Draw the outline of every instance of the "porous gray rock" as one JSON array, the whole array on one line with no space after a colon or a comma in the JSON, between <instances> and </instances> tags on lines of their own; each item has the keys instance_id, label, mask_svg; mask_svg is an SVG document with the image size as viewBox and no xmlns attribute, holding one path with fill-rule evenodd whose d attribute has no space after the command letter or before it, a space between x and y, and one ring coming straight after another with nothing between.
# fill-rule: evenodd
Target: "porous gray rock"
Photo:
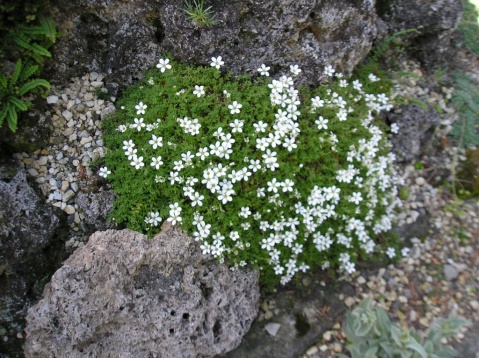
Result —
<instances>
[{"instance_id":1,"label":"porous gray rock","mask_svg":"<svg viewBox=\"0 0 479 358\"><path fill-rule=\"evenodd\" d=\"M462 4L460 0L377 0L377 6L379 14L385 21L389 30L388 31L390 36L400 31L411 29L415 29L418 31L401 37L402 41L409 44L411 48L410 51L429 68L436 68L444 65L449 62L458 49L456 37L454 33L462 17Z\"/></svg>"},{"instance_id":2,"label":"porous gray rock","mask_svg":"<svg viewBox=\"0 0 479 358\"><path fill-rule=\"evenodd\" d=\"M376 22L375 1L335 0L318 1L302 0L298 1L282 0L255 1L245 0L210 0L206 4L215 15L217 22L213 27L199 27L184 13L185 3L177 0L135 0L131 1L113 0L58 0L51 9L62 37L58 40L53 50L55 66L51 74L53 80L64 82L82 72L95 70L107 74L106 82L109 89L115 91L119 86L123 86L142 76L142 71L158 61L160 54L167 50L175 58L189 63L209 65L213 56L222 56L225 61L225 69L235 74L254 73L263 62L271 67L271 74L288 72L290 64L297 64L302 70L298 82L319 83L325 65L331 65L348 74L368 53L376 34Z\"/></svg>"},{"instance_id":3,"label":"porous gray rock","mask_svg":"<svg viewBox=\"0 0 479 358\"><path fill-rule=\"evenodd\" d=\"M114 195L111 191L100 191L102 192L88 193L79 193L76 199L76 202L83 212L87 224L94 228L93 232L97 230L100 231L115 228L116 224L107 218L113 209Z\"/></svg>"},{"instance_id":4,"label":"porous gray rock","mask_svg":"<svg viewBox=\"0 0 479 358\"><path fill-rule=\"evenodd\" d=\"M179 231L170 230L152 239L130 230L110 230L93 234L86 245L76 251L54 275L40 302L28 311L25 350L26 357L120 357L207 357L225 353L238 345L256 316L259 304L258 272L249 269L245 270L230 271L225 264L217 264L213 258L202 254L198 244L191 238Z\"/></svg>"},{"instance_id":5,"label":"porous gray rock","mask_svg":"<svg viewBox=\"0 0 479 358\"><path fill-rule=\"evenodd\" d=\"M386 114L387 120L390 124L396 123L399 127L399 131L400 135L396 135L392 137L393 150L397 154L398 162L410 162L414 160L418 160L422 154L426 151L428 146L431 142L435 130L440 121L440 116L432 106L428 106L427 110L418 105L411 104L402 107L399 112L391 112Z\"/></svg>"},{"instance_id":6,"label":"porous gray rock","mask_svg":"<svg viewBox=\"0 0 479 358\"><path fill-rule=\"evenodd\" d=\"M27 180L25 171L9 167L14 174L10 175L1 168L0 173L0 328L1 334L0 355L7 354L12 357L22 356L23 331L27 309L41 297L44 286L61 263L65 238L66 221L61 212L44 203L29 184Z\"/></svg>"}]
</instances>

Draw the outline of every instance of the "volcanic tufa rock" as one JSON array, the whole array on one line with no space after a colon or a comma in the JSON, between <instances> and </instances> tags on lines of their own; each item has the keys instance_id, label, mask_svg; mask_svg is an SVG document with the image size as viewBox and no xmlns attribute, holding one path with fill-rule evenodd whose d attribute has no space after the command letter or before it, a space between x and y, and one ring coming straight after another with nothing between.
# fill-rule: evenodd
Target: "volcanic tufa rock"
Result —
<instances>
[{"instance_id":1,"label":"volcanic tufa rock","mask_svg":"<svg viewBox=\"0 0 479 358\"><path fill-rule=\"evenodd\" d=\"M160 55L167 50L176 59L191 63L209 66L212 57L223 56L225 69L236 74L255 73L262 63L271 66L271 75L289 71L289 65L297 64L303 70L297 81L317 84L326 65L331 65L338 70L348 73L367 55L376 36L376 14L374 1L335 0L319 1L302 0L298 1L282 0L255 1L243 0L209 0L205 6L210 8L217 22L209 28L197 24L185 14L186 2L175 0L134 0L130 1L114 0L58 0L51 10L62 35L54 47L55 68L51 71L53 80L65 82L79 73L94 70L108 74L106 80L108 88L113 90L143 76L144 70L157 63Z\"/></svg>"},{"instance_id":2,"label":"volcanic tufa rock","mask_svg":"<svg viewBox=\"0 0 479 358\"><path fill-rule=\"evenodd\" d=\"M420 106L413 104L402 107L400 113L386 113L387 120L391 124L396 123L399 128L399 133L402 135L392 137L393 148L397 155L400 162L409 162L414 160L418 160L432 140L433 134L439 122L439 115L430 105L427 110Z\"/></svg>"},{"instance_id":3,"label":"volcanic tufa rock","mask_svg":"<svg viewBox=\"0 0 479 358\"><path fill-rule=\"evenodd\" d=\"M21 356L21 347L23 343L23 337L22 333L28 308L36 302L41 296L44 286L61 263L63 252L63 246L66 221L61 212L44 203L29 184L27 180L25 171L8 168L16 173L12 176L4 174L4 168L0 168L0 341L0 356L4 353L8 353L11 357Z\"/></svg>"},{"instance_id":4,"label":"volcanic tufa rock","mask_svg":"<svg viewBox=\"0 0 479 358\"><path fill-rule=\"evenodd\" d=\"M54 275L40 302L29 310L26 329L27 337L24 348L26 357L195 357L207 357L228 352L237 346L255 318L259 305L258 272L250 270L230 271L224 263L219 265L210 257L204 256L193 239L173 229L150 240L144 235L129 230L96 232L91 236L87 245L76 251Z\"/></svg>"},{"instance_id":5,"label":"volcanic tufa rock","mask_svg":"<svg viewBox=\"0 0 479 358\"><path fill-rule=\"evenodd\" d=\"M101 191L103 192L91 193L81 193L76 197L76 202L83 212L84 213L86 222L96 230L100 231L103 230L115 228L115 223L108 219L108 216L111 212L113 208L114 194L108 191Z\"/></svg>"}]
</instances>

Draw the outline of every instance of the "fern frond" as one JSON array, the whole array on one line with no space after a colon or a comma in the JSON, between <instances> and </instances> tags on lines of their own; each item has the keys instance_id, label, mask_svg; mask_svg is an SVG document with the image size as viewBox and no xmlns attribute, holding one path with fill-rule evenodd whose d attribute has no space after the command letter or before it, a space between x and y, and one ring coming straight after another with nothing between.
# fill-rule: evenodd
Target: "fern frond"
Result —
<instances>
[{"instance_id":1,"label":"fern frond","mask_svg":"<svg viewBox=\"0 0 479 358\"><path fill-rule=\"evenodd\" d=\"M20 32L21 33L14 34L13 38L14 43L21 47L27 50L32 51L30 42L31 40L32 39L27 36L26 36Z\"/></svg>"},{"instance_id":2,"label":"fern frond","mask_svg":"<svg viewBox=\"0 0 479 358\"><path fill-rule=\"evenodd\" d=\"M17 83L22 71L23 67L22 60L20 59L19 58L16 64L16 65L9 82L8 86L11 91L15 86Z\"/></svg>"},{"instance_id":3,"label":"fern frond","mask_svg":"<svg viewBox=\"0 0 479 358\"><path fill-rule=\"evenodd\" d=\"M50 88L50 86L49 82L43 79L35 79L25 84L18 90L18 95L22 96L40 86L42 86L48 89Z\"/></svg>"},{"instance_id":4,"label":"fern frond","mask_svg":"<svg viewBox=\"0 0 479 358\"><path fill-rule=\"evenodd\" d=\"M8 108L9 108L6 103L4 107L0 109L0 129L2 125L2 124L8 113Z\"/></svg>"},{"instance_id":5,"label":"fern frond","mask_svg":"<svg viewBox=\"0 0 479 358\"><path fill-rule=\"evenodd\" d=\"M57 34L55 26L53 20L50 18L41 17L39 20L40 20L41 28L42 28L44 32L42 33L53 43L55 43Z\"/></svg>"},{"instance_id":6,"label":"fern frond","mask_svg":"<svg viewBox=\"0 0 479 358\"><path fill-rule=\"evenodd\" d=\"M37 73L39 68L39 66L37 65L32 65L34 66L29 66L23 70L19 78L19 82L23 82L25 81L33 75Z\"/></svg>"},{"instance_id":7,"label":"fern frond","mask_svg":"<svg viewBox=\"0 0 479 358\"><path fill-rule=\"evenodd\" d=\"M8 81L6 76L2 73L0 73L0 94L2 90L6 91L8 87Z\"/></svg>"},{"instance_id":8,"label":"fern frond","mask_svg":"<svg viewBox=\"0 0 479 358\"><path fill-rule=\"evenodd\" d=\"M20 111L25 111L28 109L29 101L28 103L15 97L12 97L8 99L8 103L10 103L16 107Z\"/></svg>"},{"instance_id":9,"label":"fern frond","mask_svg":"<svg viewBox=\"0 0 479 358\"><path fill-rule=\"evenodd\" d=\"M34 52L42 56L49 57L51 57L51 53L44 47L37 43L33 43L31 46L33 51Z\"/></svg>"},{"instance_id":10,"label":"fern frond","mask_svg":"<svg viewBox=\"0 0 479 358\"><path fill-rule=\"evenodd\" d=\"M12 105L7 104L8 108L7 122L9 127L12 132L16 132L18 119L18 115L15 107Z\"/></svg>"}]
</instances>

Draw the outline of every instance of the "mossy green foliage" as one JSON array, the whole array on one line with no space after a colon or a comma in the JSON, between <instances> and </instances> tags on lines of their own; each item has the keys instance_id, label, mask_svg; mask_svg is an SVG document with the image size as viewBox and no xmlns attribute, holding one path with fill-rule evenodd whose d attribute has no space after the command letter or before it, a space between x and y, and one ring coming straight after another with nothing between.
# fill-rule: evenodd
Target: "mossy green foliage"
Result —
<instances>
[{"instance_id":1,"label":"mossy green foliage","mask_svg":"<svg viewBox=\"0 0 479 358\"><path fill-rule=\"evenodd\" d=\"M464 36L464 41L463 46L470 51L475 54L479 56L479 13L478 9L470 1L466 0L462 0L463 10L463 16L461 21L459 25L459 30L463 32Z\"/></svg>"},{"instance_id":2,"label":"mossy green foliage","mask_svg":"<svg viewBox=\"0 0 479 358\"><path fill-rule=\"evenodd\" d=\"M479 149L467 149L466 156L466 160L460 164L457 176L459 186L458 190L458 194L460 198L466 199L472 196L479 196Z\"/></svg>"},{"instance_id":3,"label":"mossy green foliage","mask_svg":"<svg viewBox=\"0 0 479 358\"><path fill-rule=\"evenodd\" d=\"M426 332L420 333L413 329L404 329L392 323L385 310L378 306L371 307L371 297L367 297L357 308L347 314L343 330L348 342L347 346L352 358L423 358L434 357L451 358L455 356L454 348L443 344L442 340L456 336L463 327L471 324L462 318L450 316L446 319L441 318L434 321ZM345 355L340 355L341 358L349 358Z\"/></svg>"},{"instance_id":4,"label":"mossy green foliage","mask_svg":"<svg viewBox=\"0 0 479 358\"><path fill-rule=\"evenodd\" d=\"M379 109L378 97L386 103L388 97L374 96L385 91L390 84L380 80L364 81L362 89L354 89L351 80L336 79L316 89L301 88L300 92L284 94L299 107L296 120L277 119L287 113L286 107L271 104L271 78L232 77L213 68L194 67L172 62L172 69L161 72L155 70L147 74L143 82L127 90L118 104L118 110L106 121L104 138L107 149L104 172L111 171L108 177L117 196L112 217L129 228L152 236L158 233L161 222L181 216L175 223L202 242L202 250L222 260L227 259L234 269L247 263L262 269L262 282L290 281L295 272L316 266L335 267L352 272L357 259L383 255L383 250L393 244L383 237L375 248L374 240L382 232L388 230L397 195L396 178L382 122L373 118L374 108ZM214 146L229 141L231 152L226 155L214 154ZM193 123L195 118L201 127L192 135L181 123ZM208 187L207 173L214 173L216 184ZM239 113L231 113L234 101L242 105ZM265 138L272 140L265 149L257 148ZM285 120L290 124L283 134L279 128ZM129 147L137 152L128 159L125 151ZM195 86L203 86L204 94L197 96ZM318 97L325 103L316 107L312 100ZM339 112L347 112L347 120L338 120ZM354 178L339 180L349 170ZM319 117L328 120L325 128L319 125ZM266 124L264 132L257 130L260 123ZM206 150L209 154L201 159L201 150ZM201 196L201 205L192 198ZM202 230L201 225L209 225L208 229ZM261 166L257 171L252 163ZM224 196L228 188L233 191ZM289 192L287 182L292 185ZM234 179L241 171L240 178Z\"/></svg>"}]
</instances>

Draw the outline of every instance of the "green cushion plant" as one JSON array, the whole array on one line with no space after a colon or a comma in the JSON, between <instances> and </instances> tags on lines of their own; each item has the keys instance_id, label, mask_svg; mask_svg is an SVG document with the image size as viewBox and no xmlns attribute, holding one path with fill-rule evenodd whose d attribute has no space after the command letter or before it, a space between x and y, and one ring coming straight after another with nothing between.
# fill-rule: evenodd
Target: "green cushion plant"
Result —
<instances>
[{"instance_id":1,"label":"green cushion plant","mask_svg":"<svg viewBox=\"0 0 479 358\"><path fill-rule=\"evenodd\" d=\"M179 226L199 241L204 254L210 254L222 261L226 258L233 269L249 264L261 269L263 282L289 282L298 271L305 271L314 266L335 267L344 272L353 273L358 258L368 259L386 254L390 257L396 256L395 244L384 233L390 229L395 207L399 204L397 186L399 181L383 124L375 116L380 110L392 108L391 102L387 95L390 84L371 74L363 81L346 79L329 65L325 70L328 82L316 89L296 88L293 77L301 71L297 66L291 66L291 71L278 79L271 79L265 64L258 71L261 76L253 79L249 76L233 77L220 71L223 60L219 57L212 59L211 67L194 67L162 59L140 84L127 90L118 104L119 109L107 120L104 138L108 150L100 174L109 180L117 196L112 217L132 229L153 236L164 222Z\"/></svg>"}]
</instances>

